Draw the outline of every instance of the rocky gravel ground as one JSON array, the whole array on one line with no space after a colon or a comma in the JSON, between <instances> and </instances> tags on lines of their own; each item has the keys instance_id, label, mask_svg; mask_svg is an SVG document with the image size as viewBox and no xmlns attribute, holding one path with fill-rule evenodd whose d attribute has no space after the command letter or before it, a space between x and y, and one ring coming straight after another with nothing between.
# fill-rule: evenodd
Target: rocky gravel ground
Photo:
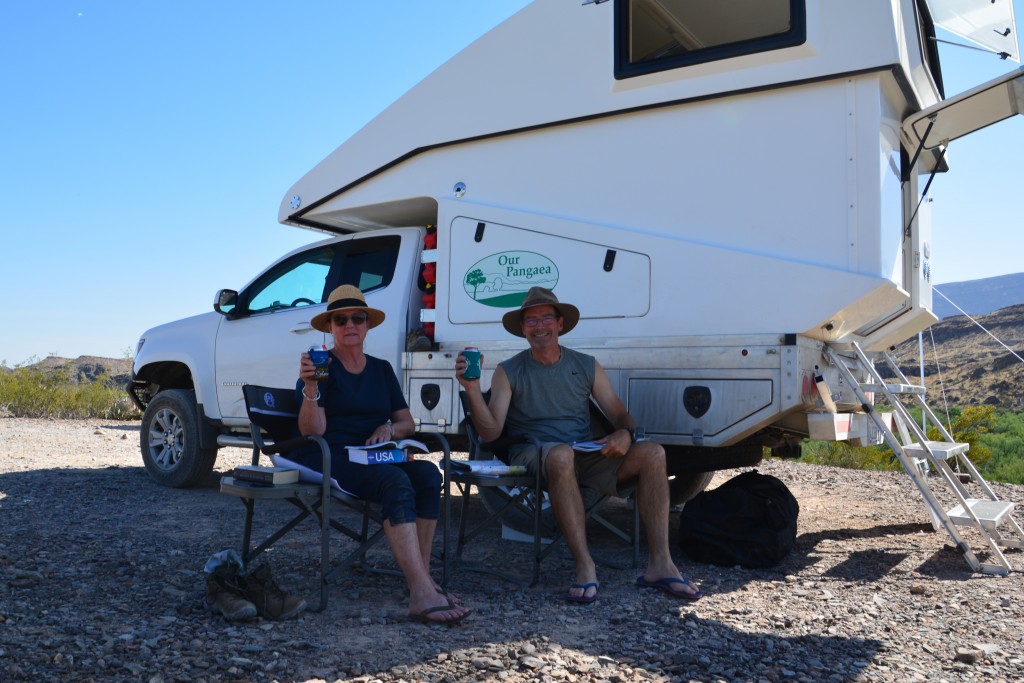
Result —
<instances>
[{"instance_id":1,"label":"rocky gravel ground","mask_svg":"<svg viewBox=\"0 0 1024 683\"><path fill-rule=\"evenodd\" d=\"M243 449L222 450L215 477L195 490L172 490L155 485L140 464L137 424L100 421L55 421L1 418L0 431L0 681L556 681L803 681L1019 681L1024 679L1024 581L1019 571L1003 577L973 574L944 533L933 533L921 501L905 474L844 471L780 461L764 462L760 469L785 481L801 502L799 544L783 564L771 570L724 568L691 562L673 545L683 573L700 583L707 597L693 604L632 586L638 570L601 568L602 589L597 603L584 607L563 601L572 567L564 548L546 560L540 585L525 589L483 574L460 570L450 584L474 613L456 628L410 623L400 578L350 572L331 587L328 610L284 622L256 620L230 623L203 610L204 563L211 554L239 543L243 507L217 490L219 474L248 459ZM315 603L316 543L312 526L293 532L268 553L274 575L283 587ZM474 550L477 558L503 566L528 565L527 545L500 540L498 529ZM591 538L596 551L628 560L628 551L612 536L594 529ZM1024 487L995 486L1001 496L1024 504ZM387 564L391 557L384 547L371 553L371 562ZM276 520L286 506L269 506L264 519ZM1007 555L1017 565L1024 565L1024 556L1018 550ZM611 515L628 516L623 504L613 504ZM735 473L717 474L713 487ZM338 538L334 549L340 553L348 543Z\"/></svg>"}]
</instances>

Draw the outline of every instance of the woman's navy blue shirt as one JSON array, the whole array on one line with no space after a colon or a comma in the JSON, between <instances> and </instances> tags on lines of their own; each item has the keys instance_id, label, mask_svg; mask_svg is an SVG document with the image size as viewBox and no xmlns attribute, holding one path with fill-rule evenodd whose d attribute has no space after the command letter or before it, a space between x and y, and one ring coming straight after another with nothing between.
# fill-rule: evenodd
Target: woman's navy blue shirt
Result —
<instances>
[{"instance_id":1,"label":"woman's navy blue shirt","mask_svg":"<svg viewBox=\"0 0 1024 683\"><path fill-rule=\"evenodd\" d=\"M346 446L363 445L376 428L386 423L395 411L409 408L390 362L366 354L366 366L360 374L349 373L332 353L329 365L329 377L327 381L319 383L320 398L317 404L325 409L326 421L326 430L323 436L331 448L332 453L341 454ZM297 400L301 402L306 400L302 395L305 384L300 378L296 384Z\"/></svg>"}]
</instances>

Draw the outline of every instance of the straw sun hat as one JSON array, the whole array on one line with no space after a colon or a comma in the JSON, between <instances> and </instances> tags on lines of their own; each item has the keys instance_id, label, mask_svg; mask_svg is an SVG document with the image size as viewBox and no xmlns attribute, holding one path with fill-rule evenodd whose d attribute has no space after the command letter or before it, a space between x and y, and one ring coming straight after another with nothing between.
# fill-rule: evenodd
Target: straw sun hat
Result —
<instances>
[{"instance_id":1,"label":"straw sun hat","mask_svg":"<svg viewBox=\"0 0 1024 683\"><path fill-rule=\"evenodd\" d=\"M312 327L323 332L329 332L330 319L335 312L342 310L360 310L366 313L368 317L367 324L369 330L384 322L385 316L384 311L367 306L364 295L357 287L350 285L341 285L333 290L329 296L326 310L313 318L311 322Z\"/></svg>"}]
</instances>

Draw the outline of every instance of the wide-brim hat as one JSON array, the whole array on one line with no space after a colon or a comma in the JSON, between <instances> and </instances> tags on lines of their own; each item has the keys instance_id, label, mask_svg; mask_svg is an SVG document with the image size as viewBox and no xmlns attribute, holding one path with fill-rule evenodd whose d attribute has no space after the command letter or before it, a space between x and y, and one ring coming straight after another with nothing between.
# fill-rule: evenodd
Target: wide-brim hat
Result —
<instances>
[{"instance_id":1,"label":"wide-brim hat","mask_svg":"<svg viewBox=\"0 0 1024 683\"><path fill-rule=\"evenodd\" d=\"M333 290L329 295L326 310L314 317L311 321L312 327L323 332L329 332L330 318L336 311L350 309L360 310L366 313L368 317L367 324L369 330L381 324L386 317L384 311L367 306L364 295L359 288L351 285L341 285Z\"/></svg>"},{"instance_id":2,"label":"wide-brim hat","mask_svg":"<svg viewBox=\"0 0 1024 683\"><path fill-rule=\"evenodd\" d=\"M559 301L553 292L545 288L539 287L533 287L528 291L520 308L509 311L503 315L502 322L504 327L510 334L520 337L525 337L522 331L522 317L525 310L533 307L548 305L554 307L562 317L563 323L563 328L560 333L562 335L566 334L574 328L580 319L580 312L576 306Z\"/></svg>"}]
</instances>

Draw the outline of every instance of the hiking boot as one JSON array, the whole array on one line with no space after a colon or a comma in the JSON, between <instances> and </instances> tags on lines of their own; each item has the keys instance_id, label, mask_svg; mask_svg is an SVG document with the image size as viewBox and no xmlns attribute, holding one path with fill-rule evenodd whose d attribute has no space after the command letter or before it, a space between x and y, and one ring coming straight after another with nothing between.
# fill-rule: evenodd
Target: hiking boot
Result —
<instances>
[{"instance_id":1,"label":"hiking boot","mask_svg":"<svg viewBox=\"0 0 1024 683\"><path fill-rule=\"evenodd\" d=\"M272 578L269 565L264 564L242 579L245 597L254 603L258 614L265 618L273 620L281 620L293 618L306 609L307 602L300 597L286 595Z\"/></svg>"},{"instance_id":2,"label":"hiking boot","mask_svg":"<svg viewBox=\"0 0 1024 683\"><path fill-rule=\"evenodd\" d=\"M256 606L242 595L242 590L235 579L217 576L212 574L207 576L206 589L204 604L209 611L222 614L225 619L230 621L255 618L257 614Z\"/></svg>"}]
</instances>

